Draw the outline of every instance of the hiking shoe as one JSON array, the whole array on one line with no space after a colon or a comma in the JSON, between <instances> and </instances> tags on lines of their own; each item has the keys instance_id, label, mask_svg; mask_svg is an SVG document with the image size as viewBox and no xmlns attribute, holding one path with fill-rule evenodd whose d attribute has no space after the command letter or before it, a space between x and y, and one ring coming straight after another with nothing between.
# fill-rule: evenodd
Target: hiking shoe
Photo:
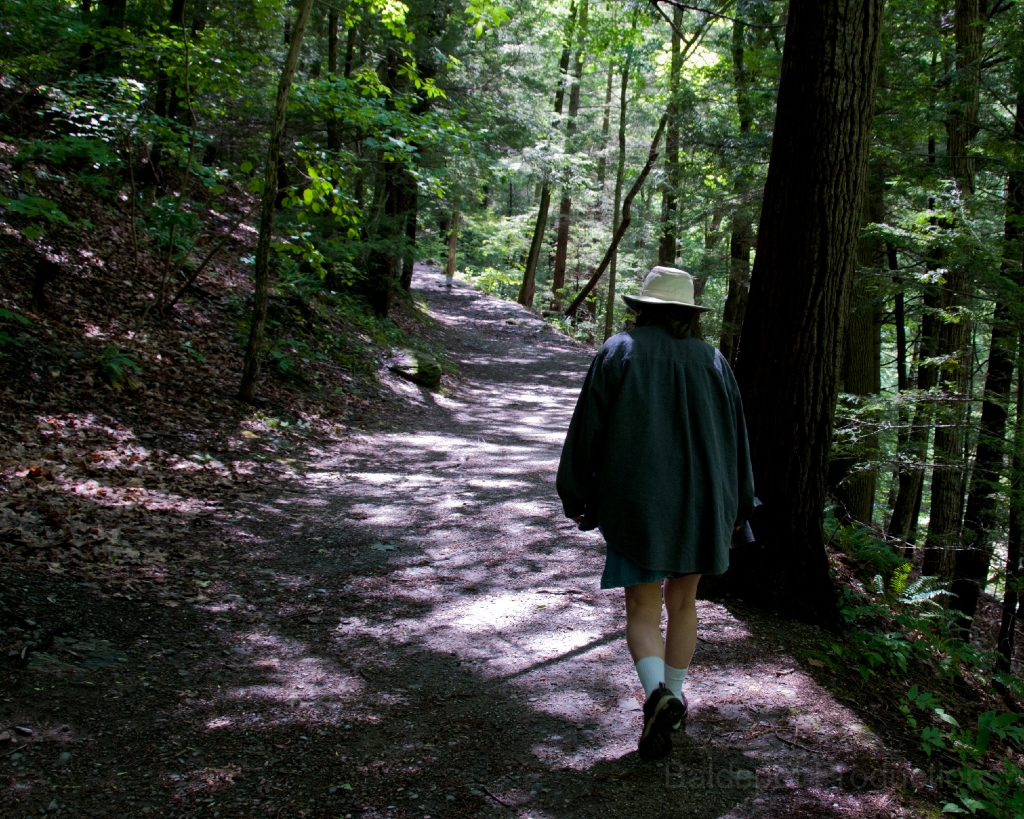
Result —
<instances>
[{"instance_id":1,"label":"hiking shoe","mask_svg":"<svg viewBox=\"0 0 1024 819\"><path fill-rule=\"evenodd\" d=\"M686 709L681 700L672 695L663 682L648 698L643 708L644 728L638 747L639 757L645 761L660 759L669 755L672 750L671 732L676 725L681 725L685 717Z\"/></svg>"},{"instance_id":2,"label":"hiking shoe","mask_svg":"<svg viewBox=\"0 0 1024 819\"><path fill-rule=\"evenodd\" d=\"M688 711L688 703L684 694L681 693L680 698L679 697L682 707L681 714L677 722L673 723L672 730L675 731L680 730L685 724Z\"/></svg>"}]
</instances>

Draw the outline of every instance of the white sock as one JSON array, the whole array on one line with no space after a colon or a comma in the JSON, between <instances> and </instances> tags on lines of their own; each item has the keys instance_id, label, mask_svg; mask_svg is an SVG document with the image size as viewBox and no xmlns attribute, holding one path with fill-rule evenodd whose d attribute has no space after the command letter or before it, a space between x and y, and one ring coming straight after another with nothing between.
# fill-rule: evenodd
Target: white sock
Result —
<instances>
[{"instance_id":1,"label":"white sock","mask_svg":"<svg viewBox=\"0 0 1024 819\"><path fill-rule=\"evenodd\" d=\"M645 691L645 695L649 697L665 680L665 666L663 658L656 656L649 656L641 659L635 663L636 670Z\"/></svg>"},{"instance_id":2,"label":"white sock","mask_svg":"<svg viewBox=\"0 0 1024 819\"><path fill-rule=\"evenodd\" d=\"M669 666L666 663L664 670L666 686L674 696L681 699L681 694L682 686L687 674L688 668L684 668L680 669Z\"/></svg>"}]
</instances>

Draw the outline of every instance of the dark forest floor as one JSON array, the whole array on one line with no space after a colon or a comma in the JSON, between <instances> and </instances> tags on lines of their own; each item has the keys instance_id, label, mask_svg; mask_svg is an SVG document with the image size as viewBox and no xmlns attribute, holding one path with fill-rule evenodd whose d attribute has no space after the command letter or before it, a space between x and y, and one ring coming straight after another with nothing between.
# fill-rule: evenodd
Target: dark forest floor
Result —
<instances>
[{"instance_id":1,"label":"dark forest floor","mask_svg":"<svg viewBox=\"0 0 1024 819\"><path fill-rule=\"evenodd\" d=\"M600 592L601 541L564 520L552 484L562 437L592 353L520 308L458 284L449 292L436 272L419 267L414 285L429 305L434 335L460 371L437 394L384 374L384 393L343 426L280 427L270 406L259 420L230 407L195 445L132 426L130 413L58 413L40 398L9 415L38 428L4 437L6 531L14 544L0 566L0 643L8 654L0 678L0 812L5 816L291 817L770 817L909 816L935 812L926 775L883 738L886 709L865 692L846 692L800 658L822 641L817 631L729 603L699 602L700 642L687 684L691 718L667 765L639 762L635 752L642 694L625 647L621 592ZM75 518L56 552L13 525L32 516L42 527L50 514ZM77 518L65 508L81 495L108 516ZM76 473L63 460L71 439L90 453ZM245 471L242 452L258 452L263 478ZM145 470L160 459L159 481Z\"/></svg>"}]
</instances>

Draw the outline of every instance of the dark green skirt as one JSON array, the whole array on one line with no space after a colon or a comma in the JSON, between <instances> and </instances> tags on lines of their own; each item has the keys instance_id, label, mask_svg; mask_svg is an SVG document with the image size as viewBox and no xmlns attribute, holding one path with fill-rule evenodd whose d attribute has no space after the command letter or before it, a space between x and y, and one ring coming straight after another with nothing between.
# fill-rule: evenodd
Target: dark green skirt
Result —
<instances>
[{"instance_id":1,"label":"dark green skirt","mask_svg":"<svg viewBox=\"0 0 1024 819\"><path fill-rule=\"evenodd\" d=\"M655 583L660 582L667 578L680 578L694 573L680 573L657 570L644 569L627 558L606 546L606 562L600 585L600 589L610 589L630 586L647 583Z\"/></svg>"}]
</instances>

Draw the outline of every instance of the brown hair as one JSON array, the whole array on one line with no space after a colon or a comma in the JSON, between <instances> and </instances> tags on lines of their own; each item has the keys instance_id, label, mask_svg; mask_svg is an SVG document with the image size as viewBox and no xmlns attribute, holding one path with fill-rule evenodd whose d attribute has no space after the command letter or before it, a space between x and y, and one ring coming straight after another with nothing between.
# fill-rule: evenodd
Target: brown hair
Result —
<instances>
[{"instance_id":1,"label":"brown hair","mask_svg":"<svg viewBox=\"0 0 1024 819\"><path fill-rule=\"evenodd\" d=\"M636 304L636 327L652 325L664 325L676 339L692 338L703 339L700 323L701 311L692 308L675 305L640 303Z\"/></svg>"}]
</instances>

